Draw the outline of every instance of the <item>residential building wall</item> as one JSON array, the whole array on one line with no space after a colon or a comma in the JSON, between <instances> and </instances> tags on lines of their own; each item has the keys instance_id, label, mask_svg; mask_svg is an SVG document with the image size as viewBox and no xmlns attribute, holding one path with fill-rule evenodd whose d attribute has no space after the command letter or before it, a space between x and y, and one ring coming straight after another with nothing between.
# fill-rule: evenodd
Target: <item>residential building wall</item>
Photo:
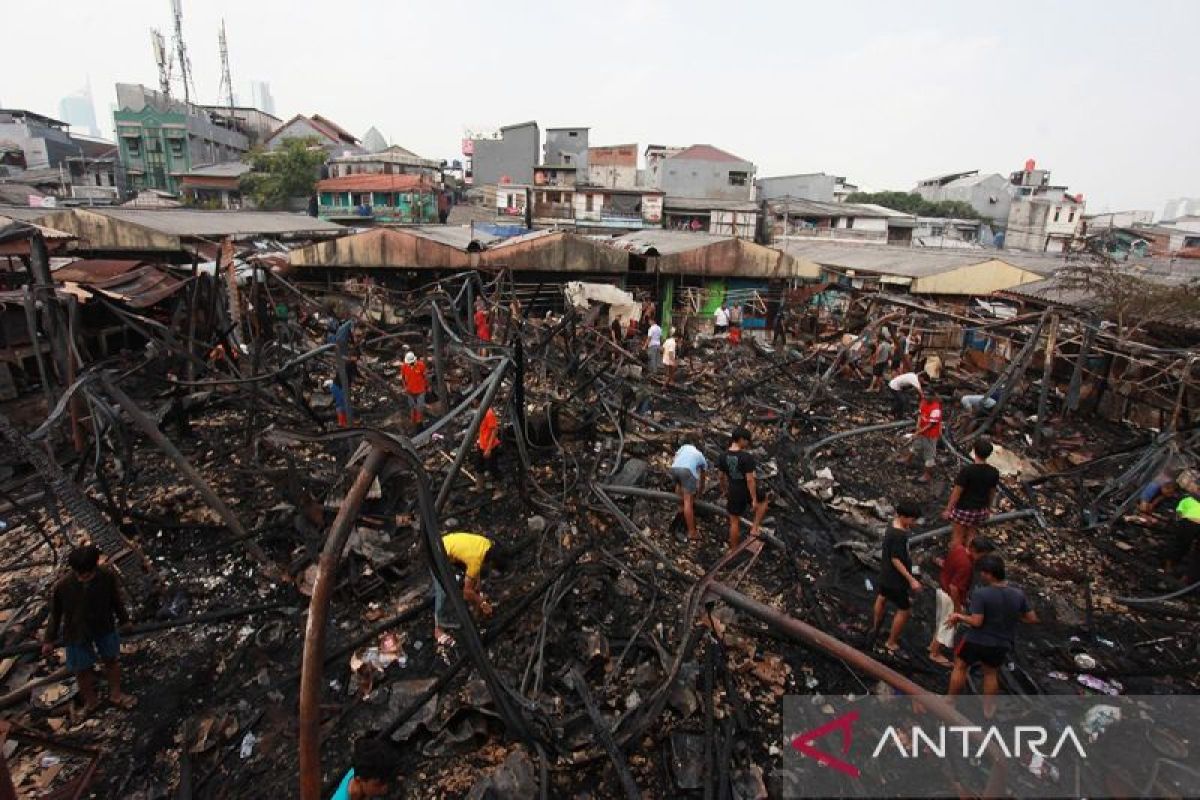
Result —
<instances>
[{"instance_id":1,"label":"residential building wall","mask_svg":"<svg viewBox=\"0 0 1200 800\"><path fill-rule=\"evenodd\" d=\"M588 128L549 128L546 132L542 163L548 165L569 165L578 167L580 174L586 175L588 166Z\"/></svg>"},{"instance_id":2,"label":"residential building wall","mask_svg":"<svg viewBox=\"0 0 1200 800\"><path fill-rule=\"evenodd\" d=\"M924 199L931 202L955 201L967 203L981 216L1003 225L1008 218L1013 198L1017 192L1017 188L1009 180L996 172L983 176L972 176L960 178L941 186L933 185L918 186L915 191Z\"/></svg>"},{"instance_id":3,"label":"residential building wall","mask_svg":"<svg viewBox=\"0 0 1200 800\"><path fill-rule=\"evenodd\" d=\"M79 155L79 148L71 139L66 129L34 114L27 116L24 112L0 110L0 141L13 142L24 151L25 168L31 170L57 167L68 157Z\"/></svg>"},{"instance_id":4,"label":"residential building wall","mask_svg":"<svg viewBox=\"0 0 1200 800\"><path fill-rule=\"evenodd\" d=\"M1140 224L1151 224L1153 220L1153 211L1125 211L1100 214L1089 216L1087 221L1090 229L1103 228L1118 228L1129 227Z\"/></svg>"},{"instance_id":5,"label":"residential building wall","mask_svg":"<svg viewBox=\"0 0 1200 800\"><path fill-rule=\"evenodd\" d=\"M648 145L645 152L645 168L639 178L639 186L662 188L661 180L663 164L665 160L682 152L684 148L670 146Z\"/></svg>"},{"instance_id":6,"label":"residential building wall","mask_svg":"<svg viewBox=\"0 0 1200 800\"><path fill-rule=\"evenodd\" d=\"M1034 197L1014 199L1011 206L1005 239L1005 248L1043 252L1062 252L1082 231L1084 205L1066 198L1056 199Z\"/></svg>"},{"instance_id":7,"label":"residential building wall","mask_svg":"<svg viewBox=\"0 0 1200 800\"><path fill-rule=\"evenodd\" d=\"M473 140L473 184L477 186L500 183L504 179L513 184L531 184L533 180L533 169L538 160L540 139L539 127L535 121L502 128L500 138L482 138Z\"/></svg>"},{"instance_id":8,"label":"residential building wall","mask_svg":"<svg viewBox=\"0 0 1200 800\"><path fill-rule=\"evenodd\" d=\"M822 173L759 178L756 182L757 200L770 200L787 197L828 202L835 202L835 187L838 181L836 177Z\"/></svg>"},{"instance_id":9,"label":"residential building wall","mask_svg":"<svg viewBox=\"0 0 1200 800\"><path fill-rule=\"evenodd\" d=\"M747 161L716 161L687 159L675 156L665 160L661 166L657 188L662 189L667 195L689 198L736 200L752 200L754 195L754 165Z\"/></svg>"},{"instance_id":10,"label":"residential building wall","mask_svg":"<svg viewBox=\"0 0 1200 800\"><path fill-rule=\"evenodd\" d=\"M1189 198L1175 198L1170 200L1166 203L1162 217L1162 222L1169 222L1181 217L1194 216L1200 216L1200 197L1191 197Z\"/></svg>"},{"instance_id":11,"label":"residential building wall","mask_svg":"<svg viewBox=\"0 0 1200 800\"><path fill-rule=\"evenodd\" d=\"M340 141L333 139L327 134L313 125L309 119L301 117L291 120L275 131L267 145L267 149L271 151L280 150L289 139L299 139L314 138L333 156L340 156L347 153L351 154L361 152L361 149Z\"/></svg>"},{"instance_id":12,"label":"residential building wall","mask_svg":"<svg viewBox=\"0 0 1200 800\"><path fill-rule=\"evenodd\" d=\"M249 149L249 139L244 135L213 123L208 114L201 109L161 95L140 85L117 84L118 108L113 114L122 161L134 191L149 188L175 193L179 190L176 174L190 171L194 165L222 163L239 160Z\"/></svg>"},{"instance_id":13,"label":"residential building wall","mask_svg":"<svg viewBox=\"0 0 1200 800\"><path fill-rule=\"evenodd\" d=\"M586 184L611 188L632 189L638 185L637 148L635 144L589 148Z\"/></svg>"},{"instance_id":14,"label":"residential building wall","mask_svg":"<svg viewBox=\"0 0 1200 800\"><path fill-rule=\"evenodd\" d=\"M600 227L630 229L661 226L663 217L663 195L651 193L619 192L605 192L581 187L576 190L573 201L576 224L582 227Z\"/></svg>"}]
</instances>

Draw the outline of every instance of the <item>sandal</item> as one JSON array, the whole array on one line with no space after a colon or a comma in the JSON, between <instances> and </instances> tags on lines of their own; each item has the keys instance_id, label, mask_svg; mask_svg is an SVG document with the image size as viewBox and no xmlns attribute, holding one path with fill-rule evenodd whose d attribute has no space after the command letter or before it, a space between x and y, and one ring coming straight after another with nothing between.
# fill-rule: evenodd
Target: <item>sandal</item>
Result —
<instances>
[{"instance_id":1,"label":"sandal","mask_svg":"<svg viewBox=\"0 0 1200 800\"><path fill-rule=\"evenodd\" d=\"M948 658L943 655L939 655L935 656L929 656L929 660L936 664L946 668L949 668L953 666L952 662Z\"/></svg>"},{"instance_id":2,"label":"sandal","mask_svg":"<svg viewBox=\"0 0 1200 800\"><path fill-rule=\"evenodd\" d=\"M122 709L127 710L134 708L137 704L137 698L132 695L123 693L119 698L109 698L110 702L115 706Z\"/></svg>"}]
</instances>

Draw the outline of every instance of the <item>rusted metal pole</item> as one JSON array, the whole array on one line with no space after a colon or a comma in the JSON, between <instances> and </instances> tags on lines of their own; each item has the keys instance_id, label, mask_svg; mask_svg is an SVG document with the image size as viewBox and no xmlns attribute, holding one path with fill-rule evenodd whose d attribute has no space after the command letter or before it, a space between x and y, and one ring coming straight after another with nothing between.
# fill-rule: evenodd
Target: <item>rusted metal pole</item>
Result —
<instances>
[{"instance_id":1,"label":"rusted metal pole","mask_svg":"<svg viewBox=\"0 0 1200 800\"><path fill-rule=\"evenodd\" d=\"M1037 410L1037 423L1034 433L1034 450L1040 450L1043 445L1048 412L1048 404L1050 389L1053 377L1053 369L1060 316L1056 313L1050 315L1049 329L1044 357L1042 380L1039 395L1039 400Z\"/></svg>"},{"instance_id":2,"label":"rusted metal pole","mask_svg":"<svg viewBox=\"0 0 1200 800\"><path fill-rule=\"evenodd\" d=\"M368 455L329 530L318 564L318 570L310 602L303 650L299 706L299 779L301 800L321 800L322 778L320 762L320 698L324 672L324 653L327 618L341 555L361 505L388 455L383 449L373 447Z\"/></svg>"},{"instance_id":3,"label":"rusted metal pole","mask_svg":"<svg viewBox=\"0 0 1200 800\"><path fill-rule=\"evenodd\" d=\"M735 608L761 620L770 627L841 660L852 669L884 682L901 693L919 698L922 706L942 720L953 725L968 726L975 724L958 711L946 698L933 693L875 659L814 627L755 600L715 580L708 585L708 591L720 597ZM1006 775L1003 761L996 758L983 797L1002 797Z\"/></svg>"}]
</instances>

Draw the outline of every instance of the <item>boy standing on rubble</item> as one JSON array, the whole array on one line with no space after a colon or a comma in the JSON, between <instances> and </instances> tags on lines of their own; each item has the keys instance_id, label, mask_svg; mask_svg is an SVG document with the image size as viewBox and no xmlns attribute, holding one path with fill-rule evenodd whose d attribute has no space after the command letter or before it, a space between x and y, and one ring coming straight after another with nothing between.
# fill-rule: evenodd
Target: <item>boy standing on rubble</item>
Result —
<instances>
[{"instance_id":1,"label":"boy standing on rubble","mask_svg":"<svg viewBox=\"0 0 1200 800\"><path fill-rule=\"evenodd\" d=\"M960 468L942 518L952 521L953 527L951 542L969 546L979 527L987 521L1000 483L1000 472L987 462L993 450L991 439L986 436L980 436L973 445L973 463Z\"/></svg>"},{"instance_id":2,"label":"boy standing on rubble","mask_svg":"<svg viewBox=\"0 0 1200 800\"><path fill-rule=\"evenodd\" d=\"M992 552L994 548L990 541L982 537L975 537L968 546L961 541L952 540L947 554L940 566L939 585L936 591L935 604L935 620L929 653L930 661L949 668L953 663L943 654L942 648L954 648L955 626L945 624L952 613L961 613L964 609L973 579L974 564L979 558Z\"/></svg>"},{"instance_id":3,"label":"boy standing on rubble","mask_svg":"<svg viewBox=\"0 0 1200 800\"><path fill-rule=\"evenodd\" d=\"M749 510L753 510L750 538L756 538L759 534L761 523L768 509L768 499L758 486L756 471L756 460L747 450L751 443L751 434L745 427L737 427L732 431L730 446L722 455L718 465L722 490L727 499L727 512L729 524L729 549L734 550L740 543L741 516Z\"/></svg>"},{"instance_id":4,"label":"boy standing on rubble","mask_svg":"<svg viewBox=\"0 0 1200 800\"><path fill-rule=\"evenodd\" d=\"M713 319L714 321L714 335L723 339L728 333L729 321L729 315L724 302L714 311Z\"/></svg>"},{"instance_id":5,"label":"boy standing on rubble","mask_svg":"<svg viewBox=\"0 0 1200 800\"><path fill-rule=\"evenodd\" d=\"M340 783L331 800L366 800L385 797L391 793L392 785L397 773L398 755L392 746L382 739L367 735L355 741L353 749L352 766Z\"/></svg>"},{"instance_id":6,"label":"boy standing on rubble","mask_svg":"<svg viewBox=\"0 0 1200 800\"><path fill-rule=\"evenodd\" d=\"M913 437L910 451L899 461L904 464L910 463L915 455L920 458L924 468L918 483L929 483L932 479L932 470L936 463L936 452L942 429L942 409L940 399L936 392L931 392L923 397L919 409L917 429Z\"/></svg>"},{"instance_id":7,"label":"boy standing on rubble","mask_svg":"<svg viewBox=\"0 0 1200 800\"><path fill-rule=\"evenodd\" d=\"M991 700L999 691L998 671L1014 644L1018 622L1033 624L1038 622L1037 614L1031 609L1023 591L1006 583L1005 562L998 556L991 554L979 558L975 565L983 585L972 591L969 606L969 613L952 613L944 625L966 624L968 628L958 646L947 695L953 697L961 693L966 684L968 671L974 664L981 664L983 669L984 712L989 718L995 703Z\"/></svg>"},{"instance_id":8,"label":"boy standing on rubble","mask_svg":"<svg viewBox=\"0 0 1200 800\"><path fill-rule=\"evenodd\" d=\"M644 347L648 352L648 371L655 374L659 368L661 360L662 344L662 328L652 317L649 321Z\"/></svg>"},{"instance_id":9,"label":"boy standing on rubble","mask_svg":"<svg viewBox=\"0 0 1200 800\"><path fill-rule=\"evenodd\" d=\"M677 365L678 338L678 329L672 328L670 335L663 343L662 348L662 361L667 370L666 382L666 386L670 388L673 384Z\"/></svg>"},{"instance_id":10,"label":"boy standing on rubble","mask_svg":"<svg viewBox=\"0 0 1200 800\"><path fill-rule=\"evenodd\" d=\"M85 717L95 711L99 703L97 696L93 668L98 657L102 664L109 687L109 699L120 708L132 708L136 699L122 692L119 658L121 645L117 626L126 633L131 621L122 598L119 578L110 568L99 565L100 551L94 545L84 545L71 551L68 557L70 572L58 580L51 591L49 619L42 646L42 657L48 657L53 652L60 635L66 644L67 667L76 677L84 704L83 713Z\"/></svg>"},{"instance_id":11,"label":"boy standing on rubble","mask_svg":"<svg viewBox=\"0 0 1200 800\"><path fill-rule=\"evenodd\" d=\"M410 410L410 422L415 426L419 426L423 420L423 413L426 407L426 394L429 388L426 363L410 350L405 355L401 371L404 387Z\"/></svg>"},{"instance_id":12,"label":"boy standing on rubble","mask_svg":"<svg viewBox=\"0 0 1200 800\"><path fill-rule=\"evenodd\" d=\"M880 337L874 351L872 366L872 378L867 390L868 393L876 393L882 390L884 375L890 364L893 353L893 346L890 336L885 335Z\"/></svg>"},{"instance_id":13,"label":"boy standing on rubble","mask_svg":"<svg viewBox=\"0 0 1200 800\"><path fill-rule=\"evenodd\" d=\"M900 648L899 638L911 612L911 592L919 592L923 585L913 576L908 539L909 533L921 513L919 506L911 500L903 500L897 503L895 516L883 539L878 593L873 607L872 638L879 631L889 602L897 608L885 646L889 653L896 654Z\"/></svg>"}]
</instances>

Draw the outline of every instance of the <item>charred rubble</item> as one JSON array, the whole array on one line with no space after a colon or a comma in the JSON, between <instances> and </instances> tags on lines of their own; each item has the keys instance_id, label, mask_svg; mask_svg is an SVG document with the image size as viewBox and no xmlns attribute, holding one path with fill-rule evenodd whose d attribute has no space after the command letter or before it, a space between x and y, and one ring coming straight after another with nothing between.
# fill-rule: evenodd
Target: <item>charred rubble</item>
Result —
<instances>
[{"instance_id":1,"label":"charred rubble","mask_svg":"<svg viewBox=\"0 0 1200 800\"><path fill-rule=\"evenodd\" d=\"M518 284L506 270L462 271L422 285L333 287L252 264L250 281L193 273L167 303L139 308L101 291L95 297L128 342L105 355L80 348L78 303L52 281L33 234L30 287L19 313L36 341L40 388L0 414L6 454L0 551L0 703L5 708L7 773L19 792L58 797L327 797L346 769L353 740L377 735L400 745L402 797L777 797L781 697L945 690L947 673L923 657L933 615L918 604L900 658L873 648L867 632L880 535L899 496L916 496L926 511L914 553L928 581L944 532L939 514L970 440L988 431L1004 453L1002 512L988 529L1045 622L1025 632L1005 690L1024 693L1195 692L1198 660L1196 596L1158 567L1166 534L1130 513L1139 488L1166 467L1189 475L1198 436L1188 388L1193 362L1179 350L1116 342L1085 317L1041 308L1002 318L880 295L842 292L837 315L814 314L789 291L761 299L766 315L790 314L786 343L750 335L734 346L685 309L673 321L684 343L674 385L647 371L640 338L614 339L602 309L569 303L558 286ZM72 723L75 690L58 655L46 662L37 654L47 588L72 545L91 540L120 571L136 615L123 652L127 683L139 705ZM844 368L863 339L884 326L920 336L941 362L939 389L952 413L931 485L894 461L913 425ZM701 544L687 545L666 467L681 443L719 453L734 425L748 425L772 501L763 548L726 553L724 513L715 487L700 498ZM431 580L455 586L439 535L454 529L488 534L509 554L505 569L487 579L495 615L473 620L457 591L448 600L463 625L455 647L432 642ZM411 425L396 370L406 347L430 359L430 418ZM492 406L502 419L501 479L480 486L472 451L482 409ZM1001 401L978 419L954 412L958 395L995 392ZM350 424L339 428L324 380L350 385ZM477 299L493 314L494 343L479 343L469 321ZM964 346L963 329L1000 344L985 350ZM1131 406L1158 414L1127 422Z\"/></svg>"}]
</instances>

